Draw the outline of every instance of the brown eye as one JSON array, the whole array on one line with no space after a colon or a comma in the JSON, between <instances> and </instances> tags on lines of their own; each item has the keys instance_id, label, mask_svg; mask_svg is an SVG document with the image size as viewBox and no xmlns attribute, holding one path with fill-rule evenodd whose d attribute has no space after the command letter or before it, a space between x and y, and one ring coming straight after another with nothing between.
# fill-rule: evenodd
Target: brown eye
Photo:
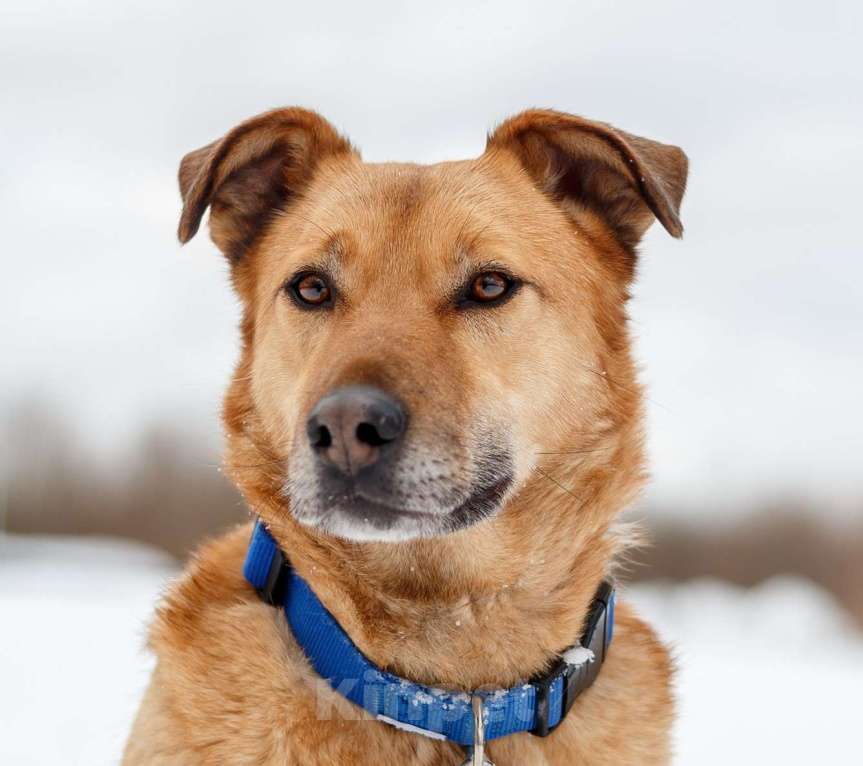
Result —
<instances>
[{"instance_id":1,"label":"brown eye","mask_svg":"<svg viewBox=\"0 0 863 766\"><path fill-rule=\"evenodd\" d=\"M480 303L490 303L498 300L507 294L511 289L513 282L506 274L496 271L484 272L475 277L470 286L469 296L470 300Z\"/></svg>"},{"instance_id":2,"label":"brown eye","mask_svg":"<svg viewBox=\"0 0 863 766\"><path fill-rule=\"evenodd\" d=\"M331 301L332 293L331 289L324 278L317 274L306 274L300 276L292 281L289 286L289 290L300 305L311 307L318 307L327 304Z\"/></svg>"}]
</instances>

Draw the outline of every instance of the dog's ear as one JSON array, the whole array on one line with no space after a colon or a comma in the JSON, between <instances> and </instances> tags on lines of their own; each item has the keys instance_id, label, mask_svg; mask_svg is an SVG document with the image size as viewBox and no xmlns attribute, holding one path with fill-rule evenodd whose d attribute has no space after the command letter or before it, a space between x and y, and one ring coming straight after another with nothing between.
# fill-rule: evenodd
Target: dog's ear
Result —
<instances>
[{"instance_id":1,"label":"dog's ear","mask_svg":"<svg viewBox=\"0 0 863 766\"><path fill-rule=\"evenodd\" d=\"M238 261L273 213L281 208L290 197L300 193L308 183L320 162L327 157L355 152L350 144L321 115L299 108L283 108L262 114L240 124L221 139L189 153L182 159L179 170L179 184L184 205L177 234L182 243L189 241L197 231L206 208L210 206L210 228L213 241L231 261Z\"/></svg>"},{"instance_id":2,"label":"dog's ear","mask_svg":"<svg viewBox=\"0 0 863 766\"><path fill-rule=\"evenodd\" d=\"M671 236L680 237L684 231L678 214L685 187L688 163L686 155L679 148L631 135L606 124L551 110L528 110L505 121L488 138L486 153L502 149L513 152L536 185L551 196L566 209L586 208L602 216L623 244L632 249L656 216Z\"/></svg>"}]
</instances>

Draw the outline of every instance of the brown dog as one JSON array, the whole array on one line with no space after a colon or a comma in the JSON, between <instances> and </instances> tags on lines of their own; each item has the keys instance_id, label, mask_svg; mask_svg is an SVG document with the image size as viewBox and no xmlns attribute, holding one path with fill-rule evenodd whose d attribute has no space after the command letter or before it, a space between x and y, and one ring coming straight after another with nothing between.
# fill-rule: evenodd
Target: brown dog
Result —
<instances>
[{"instance_id":1,"label":"brown dog","mask_svg":"<svg viewBox=\"0 0 863 766\"><path fill-rule=\"evenodd\" d=\"M626 302L636 263L635 246L655 216L674 237L683 232L678 216L688 166L683 151L571 115L534 109L507 120L493 133L479 159L428 166L363 163L354 148L316 113L292 108L264 113L184 158L179 171L184 207L178 235L184 243L194 235L209 205L211 237L228 258L243 308L242 355L224 405L228 473L305 580L362 651L378 666L420 683L456 690L512 686L543 670L580 635L592 595L628 543L614 519L634 498L643 482L641 404L627 331ZM241 573L250 528L245 525L202 548L159 608L149 639L159 661L126 749L125 764L459 764L465 755L459 747L373 721L317 677L292 635L282 611L263 604ZM621 604L613 645L594 685L580 696L563 724L545 739L524 732L490 742L487 753L496 764L657 764L669 761L672 708L669 656L649 628Z\"/></svg>"}]
</instances>

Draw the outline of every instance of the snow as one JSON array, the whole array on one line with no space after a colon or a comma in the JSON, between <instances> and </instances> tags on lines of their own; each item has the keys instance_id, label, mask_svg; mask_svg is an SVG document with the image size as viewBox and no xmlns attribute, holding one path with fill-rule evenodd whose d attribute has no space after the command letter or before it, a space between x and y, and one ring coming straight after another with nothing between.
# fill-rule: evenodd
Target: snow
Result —
<instances>
[{"instance_id":1,"label":"snow","mask_svg":"<svg viewBox=\"0 0 863 766\"><path fill-rule=\"evenodd\" d=\"M677 725L677 764L711 765L780 763L784 765L820 763L861 763L859 729L861 722L860 691L863 686L863 639L829 595L808 582L794 578L775 578L748 592L718 582L702 581L680 586L640 586L629 593L630 600L674 648L680 666L679 681L680 714Z\"/></svg>"},{"instance_id":2,"label":"snow","mask_svg":"<svg viewBox=\"0 0 863 766\"><path fill-rule=\"evenodd\" d=\"M417 705L422 704L426 705L434 703L435 699L431 694L428 694L420 690L418 690L414 695L413 700L413 704Z\"/></svg>"},{"instance_id":3,"label":"snow","mask_svg":"<svg viewBox=\"0 0 863 766\"><path fill-rule=\"evenodd\" d=\"M143 651L146 624L161 586L176 571L170 559L141 546L114 540L81 540L0 536L0 680L0 765L61 764L88 766L117 763L135 711L152 667L152 659Z\"/></svg>"},{"instance_id":4,"label":"snow","mask_svg":"<svg viewBox=\"0 0 863 766\"><path fill-rule=\"evenodd\" d=\"M829 595L806 581L780 577L749 591L707 580L682 585L654 584L624 589L623 598L633 604L673 646L679 663L680 714L676 731L677 763L701 766L760 763L807 764L814 762L852 763L859 755L859 691L863 682L863 639ZM116 763L153 662L143 649L145 627L157 595L176 570L172 560L145 547L114 540L0 536L0 680L0 763L20 766L57 763L92 766Z\"/></svg>"},{"instance_id":5,"label":"snow","mask_svg":"<svg viewBox=\"0 0 863 766\"><path fill-rule=\"evenodd\" d=\"M588 648L578 645L570 648L563 653L562 658L567 665L574 666L580 666L586 663L594 661L594 653Z\"/></svg>"}]
</instances>

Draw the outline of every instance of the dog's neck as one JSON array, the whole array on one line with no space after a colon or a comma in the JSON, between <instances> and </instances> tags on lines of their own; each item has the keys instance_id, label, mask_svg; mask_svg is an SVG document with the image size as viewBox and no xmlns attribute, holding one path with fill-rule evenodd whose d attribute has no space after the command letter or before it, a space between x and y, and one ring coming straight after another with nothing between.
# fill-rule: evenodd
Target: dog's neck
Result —
<instances>
[{"instance_id":1,"label":"dog's neck","mask_svg":"<svg viewBox=\"0 0 863 766\"><path fill-rule=\"evenodd\" d=\"M578 500L538 474L497 517L447 537L398 543L353 543L318 534L296 523L287 512L266 518L274 535L300 575L304 577L361 650L378 665L417 682L455 689L514 685L544 668L553 656L574 643L582 632L585 615L598 584L607 573L622 541L608 530L618 508L609 507L623 498L609 496L607 480L598 487L582 484L585 500Z\"/></svg>"}]
</instances>

